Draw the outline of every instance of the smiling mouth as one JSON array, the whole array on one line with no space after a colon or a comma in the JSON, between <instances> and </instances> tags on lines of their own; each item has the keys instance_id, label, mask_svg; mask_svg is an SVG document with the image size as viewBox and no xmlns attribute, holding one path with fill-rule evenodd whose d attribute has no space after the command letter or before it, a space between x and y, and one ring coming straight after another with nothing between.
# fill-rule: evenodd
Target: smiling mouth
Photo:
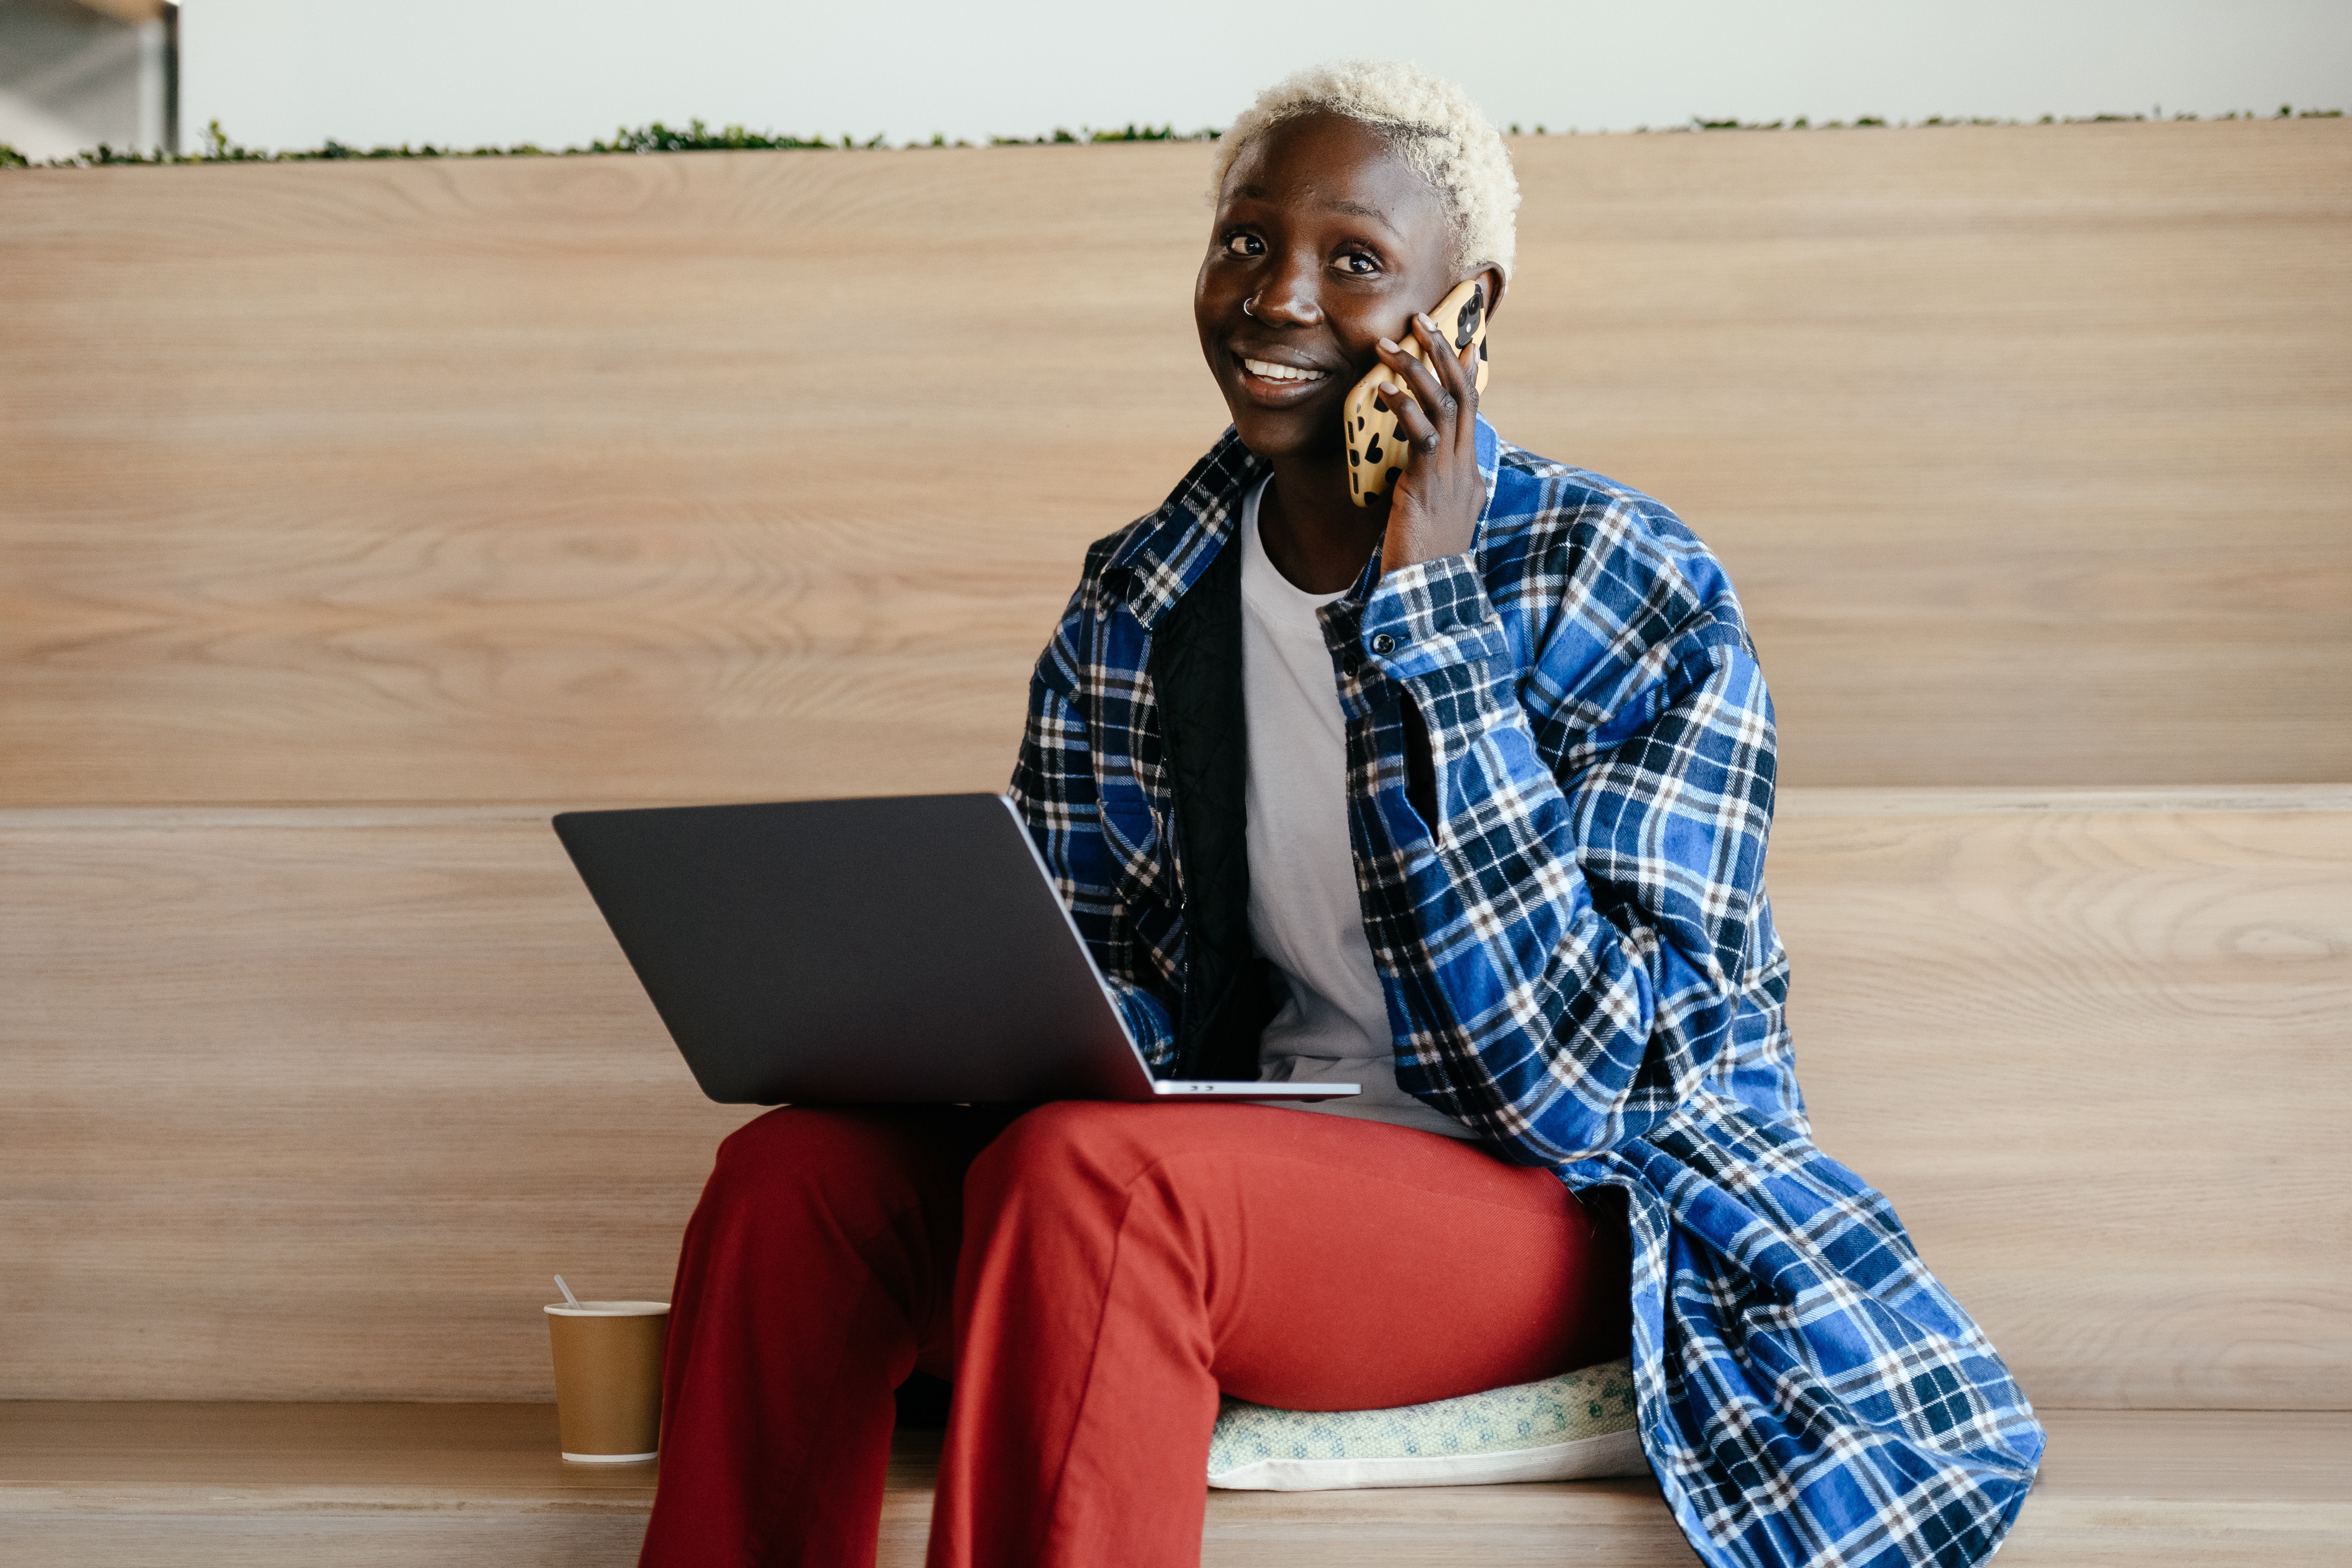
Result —
<instances>
[{"instance_id":1,"label":"smiling mouth","mask_svg":"<svg viewBox=\"0 0 2352 1568\"><path fill-rule=\"evenodd\" d=\"M1311 383L1324 379L1325 372L1288 365L1237 355L1242 365L1250 374L1267 381L1292 384Z\"/></svg>"}]
</instances>

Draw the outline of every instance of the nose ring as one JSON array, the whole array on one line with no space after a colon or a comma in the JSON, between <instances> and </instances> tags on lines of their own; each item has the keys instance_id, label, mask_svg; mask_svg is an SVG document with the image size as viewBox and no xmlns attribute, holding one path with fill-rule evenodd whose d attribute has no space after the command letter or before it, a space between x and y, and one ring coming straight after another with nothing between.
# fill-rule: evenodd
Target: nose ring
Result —
<instances>
[{"instance_id":1,"label":"nose ring","mask_svg":"<svg viewBox=\"0 0 2352 1568\"><path fill-rule=\"evenodd\" d=\"M1245 300L1242 308L1245 316L1255 319L1255 313L1252 308L1255 296Z\"/></svg>"}]
</instances>

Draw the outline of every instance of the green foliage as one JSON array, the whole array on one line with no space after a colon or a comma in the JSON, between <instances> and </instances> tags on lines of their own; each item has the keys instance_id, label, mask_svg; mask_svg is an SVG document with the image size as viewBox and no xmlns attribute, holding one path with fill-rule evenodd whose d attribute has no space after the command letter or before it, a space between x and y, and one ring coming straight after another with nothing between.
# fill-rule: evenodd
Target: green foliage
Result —
<instances>
[{"instance_id":1,"label":"green foliage","mask_svg":"<svg viewBox=\"0 0 2352 1568\"><path fill-rule=\"evenodd\" d=\"M618 129L610 142L597 141L583 149L564 151L592 153L641 153L698 151L792 150L845 148L856 145L846 132L838 144L827 142L822 135L808 140L794 136L751 132L739 125L730 125L713 134L700 119L693 119L686 131L673 131L658 121L638 130ZM870 147L882 145L883 138L877 135L862 145Z\"/></svg>"},{"instance_id":2,"label":"green foliage","mask_svg":"<svg viewBox=\"0 0 2352 1568\"><path fill-rule=\"evenodd\" d=\"M1734 131L1826 130L1886 127L1891 122L1883 117L1863 116L1850 122L1834 121L1814 124L1805 117L1766 122L1743 121L1734 119L1712 120L1695 115L1689 126L1664 129L1701 132ZM2130 122L2167 120L2160 110L2150 114L2100 113L2080 117L2043 114L2034 122L2042 125ZM1905 128L2013 125L2028 122L2014 119L1937 115L1916 122L1906 121L1892 122ZM2282 104L2277 119L2341 118L2345 110L2311 109L2298 110ZM2250 111L2223 114L2216 119L2232 120L2262 118ZM2193 113L2179 112L2168 117L2174 121L2195 121L2200 117Z\"/></svg>"},{"instance_id":3,"label":"green foliage","mask_svg":"<svg viewBox=\"0 0 2352 1568\"><path fill-rule=\"evenodd\" d=\"M697 118L684 129L673 129L659 121L640 128L620 128L610 140L598 140L583 147L543 148L534 143L467 149L425 143L360 148L330 139L318 148L280 152L247 147L228 138L217 119L209 123L200 151L179 154L119 152L104 144L72 158L50 161L53 167L82 167L135 163L181 164L402 159L485 158L629 154L697 151L787 150L882 146L885 139L878 135L860 143L845 133L840 142L751 132L737 124L715 131ZM31 166L19 156L13 164L0 157L0 166Z\"/></svg>"},{"instance_id":4,"label":"green foliage","mask_svg":"<svg viewBox=\"0 0 2352 1568\"><path fill-rule=\"evenodd\" d=\"M1121 129L1097 130L1082 127L1075 133L1066 128L1057 128L1049 134L1032 138L991 136L990 145L1003 146L1055 145L1150 142L1191 142L1217 140L1223 132L1207 128L1191 132L1177 132L1171 125L1159 127L1139 126L1131 122Z\"/></svg>"},{"instance_id":5,"label":"green foliage","mask_svg":"<svg viewBox=\"0 0 2352 1568\"><path fill-rule=\"evenodd\" d=\"M208 124L200 151L189 153L151 153L100 145L72 157L48 161L49 167L369 160L646 154L706 151L872 150L890 145L881 132L861 141L845 132L838 140L751 132L738 124L714 131L697 118L681 130L660 122L616 130L611 138L579 146L548 149L532 143L466 149L425 144L357 148L330 139L318 148L280 152L247 147L229 139L216 119ZM1129 124L1115 129L1062 128L1033 138L992 136L987 144L997 146L1081 145L1125 142L1216 141L1223 132L1213 127L1181 133L1172 127ZM1702 132L1846 129L1849 121L1812 122L1805 116L1766 122L1694 116L1689 125L1663 129ZM2160 111L2151 115L2107 113L2081 117L2040 116L2040 125L2137 121L2165 119ZM1932 116L1917 123L1923 127L2013 125L2023 121L1974 117ZM2342 118L2343 109L2297 109L2282 103L2276 119ZM0 170L35 167L35 161L0 142ZM928 142L907 142L908 147L962 148L973 143L934 133ZM1885 128L1889 122L1881 116L1863 116L1850 122L1853 128ZM2249 110L2217 117L2228 121L2266 118ZM2172 121L2195 121L2195 114L2175 113ZM1520 124L1512 123L1510 134L1522 134ZM1540 122L1532 133L1548 134Z\"/></svg>"},{"instance_id":6,"label":"green foliage","mask_svg":"<svg viewBox=\"0 0 2352 1568\"><path fill-rule=\"evenodd\" d=\"M714 130L697 118L679 130L657 121L643 127L617 129L611 138L581 146L547 149L532 143L466 149L425 143L358 148L330 139L318 148L278 152L247 147L228 138L217 119L209 123L200 151L180 154L118 151L104 143L70 158L50 161L51 167L87 167L122 164L188 164L229 163L642 154L707 151L872 150L889 145L882 132L861 141L846 132L838 140L752 132L738 124ZM1180 133L1171 126L1129 125L1113 130L1060 129L1036 138L991 137L995 145L1035 145L1159 142L1213 141L1222 133L1215 128ZM32 167L32 162L0 143L0 167ZM961 138L951 143L936 132L928 142L909 142L907 146L962 147L972 145Z\"/></svg>"}]
</instances>

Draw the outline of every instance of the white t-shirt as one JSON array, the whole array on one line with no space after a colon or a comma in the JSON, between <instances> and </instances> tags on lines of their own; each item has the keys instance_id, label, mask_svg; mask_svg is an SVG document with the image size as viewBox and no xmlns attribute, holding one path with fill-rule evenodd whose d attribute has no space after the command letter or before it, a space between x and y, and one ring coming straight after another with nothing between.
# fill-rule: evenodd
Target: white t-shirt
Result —
<instances>
[{"instance_id":1,"label":"white t-shirt","mask_svg":"<svg viewBox=\"0 0 2352 1568\"><path fill-rule=\"evenodd\" d=\"M1342 595L1308 593L1289 583L1266 555L1258 528L1264 481L1246 497L1240 518L1243 659L1248 755L1246 803L1251 926L1255 943L1286 980L1290 997L1262 1036L1260 1080L1355 1081L1363 1092L1353 1099L1293 1107L1392 1123L1467 1139L1471 1131L1404 1092L1396 1084L1392 1037L1382 992L1365 931L1349 836L1344 724L1333 661L1316 612Z\"/></svg>"}]
</instances>

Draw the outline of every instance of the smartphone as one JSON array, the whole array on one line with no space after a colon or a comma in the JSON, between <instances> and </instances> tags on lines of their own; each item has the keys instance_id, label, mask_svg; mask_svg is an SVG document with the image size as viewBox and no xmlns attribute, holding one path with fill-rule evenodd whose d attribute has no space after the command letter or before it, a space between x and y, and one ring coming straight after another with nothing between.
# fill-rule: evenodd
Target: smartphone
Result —
<instances>
[{"instance_id":1,"label":"smartphone","mask_svg":"<svg viewBox=\"0 0 2352 1568\"><path fill-rule=\"evenodd\" d=\"M1406 460L1405 436L1396 410L1381 406L1389 400L1376 390L1384 380L1402 380L1384 364L1378 364L1355 385L1343 405L1351 484L1351 499L1360 508L1390 492ZM1474 343L1477 345L1475 386L1482 394L1487 384L1486 314L1481 281L1475 279L1457 286L1428 314L1457 353ZM1397 340L1406 353L1417 360L1423 358L1419 338L1409 323Z\"/></svg>"}]
</instances>

